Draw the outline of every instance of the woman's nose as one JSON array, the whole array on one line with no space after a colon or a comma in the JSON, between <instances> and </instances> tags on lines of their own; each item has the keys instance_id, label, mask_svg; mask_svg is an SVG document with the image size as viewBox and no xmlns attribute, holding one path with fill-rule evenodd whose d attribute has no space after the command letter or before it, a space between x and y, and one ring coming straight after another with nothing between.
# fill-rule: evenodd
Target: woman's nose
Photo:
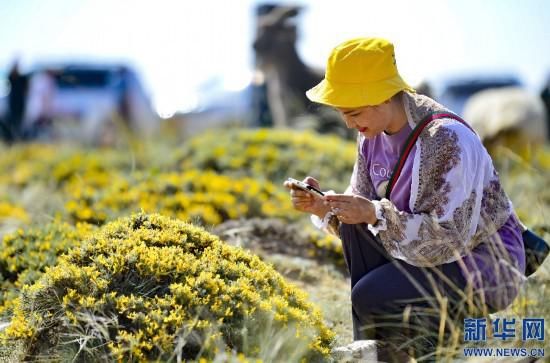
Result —
<instances>
[{"instance_id":1,"label":"woman's nose","mask_svg":"<svg viewBox=\"0 0 550 363\"><path fill-rule=\"evenodd\" d=\"M348 117L344 117L344 120L346 124L347 128L349 128L350 129L355 127L355 123L352 119Z\"/></svg>"}]
</instances>

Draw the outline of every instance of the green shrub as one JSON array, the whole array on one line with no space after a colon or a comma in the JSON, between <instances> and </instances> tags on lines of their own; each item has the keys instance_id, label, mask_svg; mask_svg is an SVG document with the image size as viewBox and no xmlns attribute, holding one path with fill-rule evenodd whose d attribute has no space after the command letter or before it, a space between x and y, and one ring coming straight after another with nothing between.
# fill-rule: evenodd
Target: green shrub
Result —
<instances>
[{"instance_id":1,"label":"green shrub","mask_svg":"<svg viewBox=\"0 0 550 363\"><path fill-rule=\"evenodd\" d=\"M305 349L303 356L307 361L325 360L334 335L322 322L320 311L305 299L304 293L286 283L280 275L258 258L240 249L226 245L216 237L195 226L157 215L139 214L107 224L89 239L60 258L58 265L49 269L36 284L24 288L15 310L11 325L5 330L3 340L23 340L26 358L46 355L51 359L90 361L136 361L194 359L200 357L211 358L222 352L242 353L249 357L258 357L266 347L276 351L277 342L258 340L266 336L265 329L275 332L287 331L292 333L282 344L278 361L287 361L292 351Z\"/></svg>"}]
</instances>

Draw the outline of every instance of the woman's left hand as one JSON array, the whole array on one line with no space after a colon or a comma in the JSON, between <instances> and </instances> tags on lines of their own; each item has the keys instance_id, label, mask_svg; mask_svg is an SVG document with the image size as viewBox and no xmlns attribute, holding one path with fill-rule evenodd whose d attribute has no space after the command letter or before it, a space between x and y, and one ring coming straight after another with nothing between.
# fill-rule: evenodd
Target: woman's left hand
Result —
<instances>
[{"instance_id":1,"label":"woman's left hand","mask_svg":"<svg viewBox=\"0 0 550 363\"><path fill-rule=\"evenodd\" d=\"M377 220L373 203L368 199L359 195L337 194L325 195L325 203L330 207L332 211L342 223L349 224L355 224L364 223L375 224Z\"/></svg>"}]
</instances>

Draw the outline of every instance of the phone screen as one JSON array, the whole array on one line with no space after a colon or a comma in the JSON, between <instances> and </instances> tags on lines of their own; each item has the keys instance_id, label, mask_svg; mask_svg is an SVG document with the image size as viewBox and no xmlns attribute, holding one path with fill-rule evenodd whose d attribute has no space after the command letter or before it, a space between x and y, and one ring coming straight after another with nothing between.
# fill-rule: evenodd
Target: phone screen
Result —
<instances>
[{"instance_id":1,"label":"phone screen","mask_svg":"<svg viewBox=\"0 0 550 363\"><path fill-rule=\"evenodd\" d=\"M306 188L309 190L307 191L313 192L321 196L324 196L324 193L321 191L310 185L309 184Z\"/></svg>"},{"instance_id":2,"label":"phone screen","mask_svg":"<svg viewBox=\"0 0 550 363\"><path fill-rule=\"evenodd\" d=\"M288 181L292 183L292 184L300 189L308 192L318 197L323 196L324 196L324 193L316 188L310 185L298 180L289 177Z\"/></svg>"}]
</instances>

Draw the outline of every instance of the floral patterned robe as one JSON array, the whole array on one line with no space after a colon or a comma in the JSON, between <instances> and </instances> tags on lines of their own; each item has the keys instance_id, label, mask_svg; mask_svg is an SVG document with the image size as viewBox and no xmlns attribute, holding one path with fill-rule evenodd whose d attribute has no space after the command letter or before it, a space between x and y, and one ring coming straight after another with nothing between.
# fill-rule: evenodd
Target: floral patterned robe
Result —
<instances>
[{"instance_id":1,"label":"floral patterned robe","mask_svg":"<svg viewBox=\"0 0 550 363\"><path fill-rule=\"evenodd\" d=\"M411 213L398 210L390 200L378 196L371 180L365 158L362 154L363 135L358 135L358 149L357 158L347 193L361 195L373 201L378 219L376 225L367 225L374 235L378 235L383 245L390 255L416 266L432 266L452 262L469 253L474 247L490 238L507 220L513 212L512 204L502 188L496 171L489 155L477 135L464 125L454 119L438 119L430 123L422 132L416 143L416 151L408 156L414 159L409 205ZM450 112L429 97L405 92L403 97L412 128L431 112ZM331 218L328 230L337 235L339 221L335 218Z\"/></svg>"}]
</instances>

